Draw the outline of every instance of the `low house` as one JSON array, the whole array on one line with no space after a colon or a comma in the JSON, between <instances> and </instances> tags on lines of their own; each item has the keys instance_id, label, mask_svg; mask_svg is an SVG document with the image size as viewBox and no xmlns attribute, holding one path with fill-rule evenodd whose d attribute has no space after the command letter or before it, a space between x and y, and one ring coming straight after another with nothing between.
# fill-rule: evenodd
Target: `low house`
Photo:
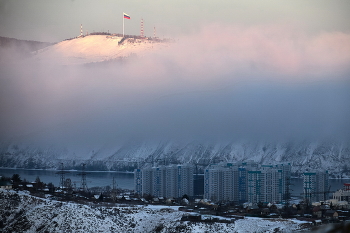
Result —
<instances>
[{"instance_id":1,"label":"low house","mask_svg":"<svg viewBox=\"0 0 350 233\"><path fill-rule=\"evenodd\" d=\"M317 218L321 218L322 216L322 210L320 206L315 206L312 210L312 215Z\"/></svg>"},{"instance_id":2,"label":"low house","mask_svg":"<svg viewBox=\"0 0 350 233\"><path fill-rule=\"evenodd\" d=\"M322 225L322 221L318 219L314 220L313 222L315 226Z\"/></svg>"},{"instance_id":3,"label":"low house","mask_svg":"<svg viewBox=\"0 0 350 233\"><path fill-rule=\"evenodd\" d=\"M270 214L270 209L268 208L263 208L261 211L261 215L266 215Z\"/></svg>"},{"instance_id":4,"label":"low house","mask_svg":"<svg viewBox=\"0 0 350 233\"><path fill-rule=\"evenodd\" d=\"M29 191L33 191L34 189L34 188L33 184L26 184L26 187Z\"/></svg>"},{"instance_id":5,"label":"low house","mask_svg":"<svg viewBox=\"0 0 350 233\"><path fill-rule=\"evenodd\" d=\"M194 214L187 214L182 216L181 221L201 221L202 219L201 220L201 215L196 213L192 213Z\"/></svg>"},{"instance_id":6,"label":"low house","mask_svg":"<svg viewBox=\"0 0 350 233\"><path fill-rule=\"evenodd\" d=\"M249 206L246 208L247 212L247 213L254 214L260 214L259 207L256 205L251 205L253 206Z\"/></svg>"},{"instance_id":7,"label":"low house","mask_svg":"<svg viewBox=\"0 0 350 233\"><path fill-rule=\"evenodd\" d=\"M333 210L327 210L324 215L326 219L331 220L337 220L339 215L337 211Z\"/></svg>"},{"instance_id":8,"label":"low house","mask_svg":"<svg viewBox=\"0 0 350 233\"><path fill-rule=\"evenodd\" d=\"M12 183L8 181L0 181L0 188L3 189L8 189L6 190L12 189Z\"/></svg>"}]
</instances>

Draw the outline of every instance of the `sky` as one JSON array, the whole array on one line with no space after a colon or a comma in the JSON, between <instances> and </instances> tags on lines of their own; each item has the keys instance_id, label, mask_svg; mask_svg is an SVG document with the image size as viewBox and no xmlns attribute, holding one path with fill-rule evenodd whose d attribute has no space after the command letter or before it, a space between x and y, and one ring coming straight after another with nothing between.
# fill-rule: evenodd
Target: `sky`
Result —
<instances>
[{"instance_id":1,"label":"sky","mask_svg":"<svg viewBox=\"0 0 350 233\"><path fill-rule=\"evenodd\" d=\"M143 0L64 0L60 1L54 0L0 0L0 36L49 42L57 42L80 35L80 25L83 24L84 30L89 32L108 31L122 34L122 13L124 12L130 15L132 19L125 21L125 34L139 35L141 17L144 21L145 35L152 36L154 26L159 37L177 37L183 34L195 33L202 28L214 23L228 25L255 26L260 25L279 24L299 28L308 33L318 33L324 31L331 32L338 31L350 33L350 17L348 13L350 9L350 2L346 0L336 0L332 1L322 0L295 0L291 1L269 0L261 1L251 0L239 1L235 0L231 1L223 0L214 1L206 0L177 1Z\"/></svg>"},{"instance_id":2,"label":"sky","mask_svg":"<svg viewBox=\"0 0 350 233\"><path fill-rule=\"evenodd\" d=\"M81 23L88 32L99 31L122 32L122 11L132 16L125 23L125 34L139 34L141 16L145 20L145 35L151 36L156 25L158 36L174 38L175 42L169 49L151 54L145 58L136 58L128 63L91 67L57 65L53 59L50 65L31 60L19 60L10 52L0 54L0 106L1 112L0 141L14 140L49 145L99 145L124 140L148 139L159 140L209 141L256 140L275 141L298 140L334 140L350 142L350 36L349 1L139 1L0 1L0 36L12 37L20 39L56 42L79 35Z\"/></svg>"}]
</instances>

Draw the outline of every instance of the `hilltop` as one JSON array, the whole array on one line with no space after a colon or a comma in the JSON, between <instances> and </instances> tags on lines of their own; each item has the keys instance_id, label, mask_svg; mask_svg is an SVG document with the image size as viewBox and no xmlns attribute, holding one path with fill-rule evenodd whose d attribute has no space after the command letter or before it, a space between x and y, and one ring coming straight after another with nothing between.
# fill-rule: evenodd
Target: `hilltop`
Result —
<instances>
[{"instance_id":1,"label":"hilltop","mask_svg":"<svg viewBox=\"0 0 350 233\"><path fill-rule=\"evenodd\" d=\"M27 40L20 40L12 38L5 37L1 37L0 35L0 48L14 49L18 51L18 52L27 53L41 49L45 47L53 45L53 43L43 42Z\"/></svg>"},{"instance_id":2,"label":"hilltop","mask_svg":"<svg viewBox=\"0 0 350 233\"><path fill-rule=\"evenodd\" d=\"M100 62L117 59L126 58L132 56L144 56L147 52L161 49L170 45L163 40L146 38L116 36L106 35L90 35L88 36L80 37L63 41L35 52L33 57L37 60L44 61L53 61L58 64L70 65L73 64L83 64L87 63Z\"/></svg>"}]
</instances>

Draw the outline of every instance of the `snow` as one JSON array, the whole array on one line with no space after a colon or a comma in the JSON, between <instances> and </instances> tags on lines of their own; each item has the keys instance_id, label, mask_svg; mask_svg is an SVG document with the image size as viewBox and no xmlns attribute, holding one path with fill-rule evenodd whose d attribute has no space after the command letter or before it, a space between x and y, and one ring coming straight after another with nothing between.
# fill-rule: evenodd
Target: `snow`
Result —
<instances>
[{"instance_id":1,"label":"snow","mask_svg":"<svg viewBox=\"0 0 350 233\"><path fill-rule=\"evenodd\" d=\"M252 218L248 218L236 221L234 230L238 233L249 232L276 232L276 228L280 230L277 232L293 232L299 228L298 225L300 224L291 220L278 219L272 220L271 219L267 220L258 218L254 218L250 217Z\"/></svg>"},{"instance_id":2,"label":"snow","mask_svg":"<svg viewBox=\"0 0 350 233\"><path fill-rule=\"evenodd\" d=\"M103 232L155 232L156 228L160 232L239 232L294 232L301 229L301 225L306 222L290 219L263 219L250 217L238 220L233 223L212 223L179 221L184 213L178 210L178 206L151 205L145 206L122 206L106 207L92 204L86 205L68 202L63 202L45 199L31 196L23 192L5 191L0 191L0 213L4 218L4 232L16 232L20 231L27 232ZM216 215L211 217L219 218Z\"/></svg>"},{"instance_id":3,"label":"snow","mask_svg":"<svg viewBox=\"0 0 350 233\"><path fill-rule=\"evenodd\" d=\"M180 206L172 206L156 205L149 205L143 208L147 209L156 210L166 209L170 209L175 210L177 211L179 207L182 207Z\"/></svg>"},{"instance_id":4,"label":"snow","mask_svg":"<svg viewBox=\"0 0 350 233\"><path fill-rule=\"evenodd\" d=\"M143 56L147 53L167 47L170 44L150 41L146 39L139 39L127 38L121 45L117 45L123 37L109 37L105 35L90 35L88 36L64 41L40 50L34 53L34 59L44 62L54 61L57 64L67 65L78 64L107 61L113 59L128 57L132 55Z\"/></svg>"},{"instance_id":5,"label":"snow","mask_svg":"<svg viewBox=\"0 0 350 233\"><path fill-rule=\"evenodd\" d=\"M281 143L272 144L239 142L216 145L217 144L201 144L197 142L187 143L180 143L175 141L159 142L120 142L112 144L97 145L89 149L84 148L66 147L61 148L48 146L39 148L34 145L30 146L23 144L1 144L0 148L3 152L4 167L17 166L27 168L29 159L34 161L47 169L57 168L57 164L64 161L68 164L74 163L78 164L85 160L92 164L95 161L101 161L108 169L123 163L119 161L128 161L132 162L146 160L152 157L161 160L165 158L169 161L174 158L181 163L192 163L198 161L208 161L215 156L229 162L244 161L251 159L258 162L262 160L264 164L272 164L289 162L292 166L292 172L304 172L308 169L327 169L331 175L336 176L350 177L350 173L344 173L340 171L344 166L344 161L350 160L349 146L328 143L310 144L311 143L300 144L296 143L292 145ZM331 155L339 152L341 147L342 155L340 160L338 155L333 158ZM322 156L322 163L318 162L317 158ZM96 152L93 155L88 152L93 150ZM283 150L285 151L283 156L279 156ZM276 161L277 157L281 158L281 161ZM16 160L15 166L13 160L14 156Z\"/></svg>"}]
</instances>

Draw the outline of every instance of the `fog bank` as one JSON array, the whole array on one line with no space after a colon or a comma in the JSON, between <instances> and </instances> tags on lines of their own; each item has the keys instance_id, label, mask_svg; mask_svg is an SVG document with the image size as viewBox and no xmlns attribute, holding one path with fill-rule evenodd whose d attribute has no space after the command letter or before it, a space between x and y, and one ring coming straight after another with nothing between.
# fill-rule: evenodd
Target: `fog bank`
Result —
<instances>
[{"instance_id":1,"label":"fog bank","mask_svg":"<svg viewBox=\"0 0 350 233\"><path fill-rule=\"evenodd\" d=\"M275 141L284 140L323 140L334 139L342 141L350 141L350 69L350 35L338 32L321 34L310 36L294 29L280 26L272 26L244 28L239 26L229 27L214 24L201 30L197 33L181 37L167 49L131 59L123 63L117 62L94 66L74 65L63 66L56 64L55 60L39 62L34 59L19 59L18 55L10 52L0 53L0 108L2 113L0 117L0 140L4 142L8 140L45 145L78 146L111 144L126 140L198 140L207 141L260 140Z\"/></svg>"}]
</instances>

